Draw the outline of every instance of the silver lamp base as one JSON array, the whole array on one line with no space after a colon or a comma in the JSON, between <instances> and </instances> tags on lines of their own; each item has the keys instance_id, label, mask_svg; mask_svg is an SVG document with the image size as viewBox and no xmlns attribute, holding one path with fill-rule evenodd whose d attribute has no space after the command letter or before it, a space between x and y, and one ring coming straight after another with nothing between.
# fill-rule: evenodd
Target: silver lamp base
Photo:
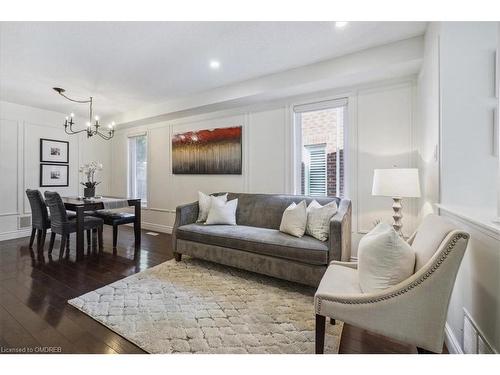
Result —
<instances>
[{"instance_id":1,"label":"silver lamp base","mask_svg":"<svg viewBox=\"0 0 500 375\"><path fill-rule=\"evenodd\" d=\"M402 219L403 218L402 211L402 198L397 197L393 197L394 202L392 206L394 212L392 217L393 217L394 222L393 223L393 227L396 232L400 237L404 238L404 236L402 232L402 226L403 228Z\"/></svg>"}]
</instances>

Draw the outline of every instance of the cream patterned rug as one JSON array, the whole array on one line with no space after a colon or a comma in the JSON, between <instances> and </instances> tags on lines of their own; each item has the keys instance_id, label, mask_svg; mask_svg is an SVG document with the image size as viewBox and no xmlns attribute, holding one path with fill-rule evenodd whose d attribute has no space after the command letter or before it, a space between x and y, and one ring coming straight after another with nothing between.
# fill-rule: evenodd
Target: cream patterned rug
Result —
<instances>
[{"instance_id":1,"label":"cream patterned rug","mask_svg":"<svg viewBox=\"0 0 500 375\"><path fill-rule=\"evenodd\" d=\"M169 261L68 301L73 306L150 353L314 353L314 338L315 316L313 301L314 289L230 267L185 257L181 262ZM335 326L327 324L325 353L338 353L342 324L338 321Z\"/></svg>"}]
</instances>

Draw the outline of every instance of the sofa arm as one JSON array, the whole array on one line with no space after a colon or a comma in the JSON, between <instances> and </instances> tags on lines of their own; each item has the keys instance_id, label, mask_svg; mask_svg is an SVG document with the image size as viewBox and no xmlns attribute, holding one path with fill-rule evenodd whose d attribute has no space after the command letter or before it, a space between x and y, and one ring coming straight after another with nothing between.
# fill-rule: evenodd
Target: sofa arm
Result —
<instances>
[{"instance_id":1,"label":"sofa arm","mask_svg":"<svg viewBox=\"0 0 500 375\"><path fill-rule=\"evenodd\" d=\"M195 223L198 217L199 209L198 202L195 202L187 204L181 205L176 208L176 216L175 221L174 228L176 228L183 225Z\"/></svg>"},{"instance_id":2,"label":"sofa arm","mask_svg":"<svg viewBox=\"0 0 500 375\"><path fill-rule=\"evenodd\" d=\"M331 218L330 222L329 245L328 243L329 253L328 261L349 261L351 253L351 224L352 208L351 201L343 198L340 202L337 213Z\"/></svg>"},{"instance_id":3,"label":"sofa arm","mask_svg":"<svg viewBox=\"0 0 500 375\"><path fill-rule=\"evenodd\" d=\"M195 223L198 217L199 207L198 202L194 202L187 204L177 206L176 210L176 214L174 226L172 232L172 237L173 251L176 252L177 247L176 234L177 228L183 225Z\"/></svg>"}]
</instances>

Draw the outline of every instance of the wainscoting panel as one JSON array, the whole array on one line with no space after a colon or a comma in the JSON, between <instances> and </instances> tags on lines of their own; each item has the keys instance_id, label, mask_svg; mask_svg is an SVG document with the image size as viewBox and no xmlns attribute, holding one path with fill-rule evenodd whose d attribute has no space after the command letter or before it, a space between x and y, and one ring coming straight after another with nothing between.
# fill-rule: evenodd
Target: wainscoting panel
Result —
<instances>
[{"instance_id":1,"label":"wainscoting panel","mask_svg":"<svg viewBox=\"0 0 500 375\"><path fill-rule=\"evenodd\" d=\"M12 120L0 119L0 168L2 181L0 185L0 197L3 197L0 201L0 216L4 216L17 215L19 211L18 202L18 172L19 160L18 147L19 125L17 121Z\"/></svg>"}]
</instances>

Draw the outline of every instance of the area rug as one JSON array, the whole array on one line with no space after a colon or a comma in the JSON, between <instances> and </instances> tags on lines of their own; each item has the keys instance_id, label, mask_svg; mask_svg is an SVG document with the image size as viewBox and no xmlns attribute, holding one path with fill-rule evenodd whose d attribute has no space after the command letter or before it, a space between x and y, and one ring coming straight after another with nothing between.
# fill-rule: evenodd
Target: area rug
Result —
<instances>
[{"instance_id":1,"label":"area rug","mask_svg":"<svg viewBox=\"0 0 500 375\"><path fill-rule=\"evenodd\" d=\"M294 353L309 354L314 353L314 339L315 315L313 303L314 289L297 284L196 259L187 258L179 262L169 261L68 301L73 306L150 353ZM342 324L338 321L336 325L327 324L327 332L325 344L325 353L338 353Z\"/></svg>"}]
</instances>

